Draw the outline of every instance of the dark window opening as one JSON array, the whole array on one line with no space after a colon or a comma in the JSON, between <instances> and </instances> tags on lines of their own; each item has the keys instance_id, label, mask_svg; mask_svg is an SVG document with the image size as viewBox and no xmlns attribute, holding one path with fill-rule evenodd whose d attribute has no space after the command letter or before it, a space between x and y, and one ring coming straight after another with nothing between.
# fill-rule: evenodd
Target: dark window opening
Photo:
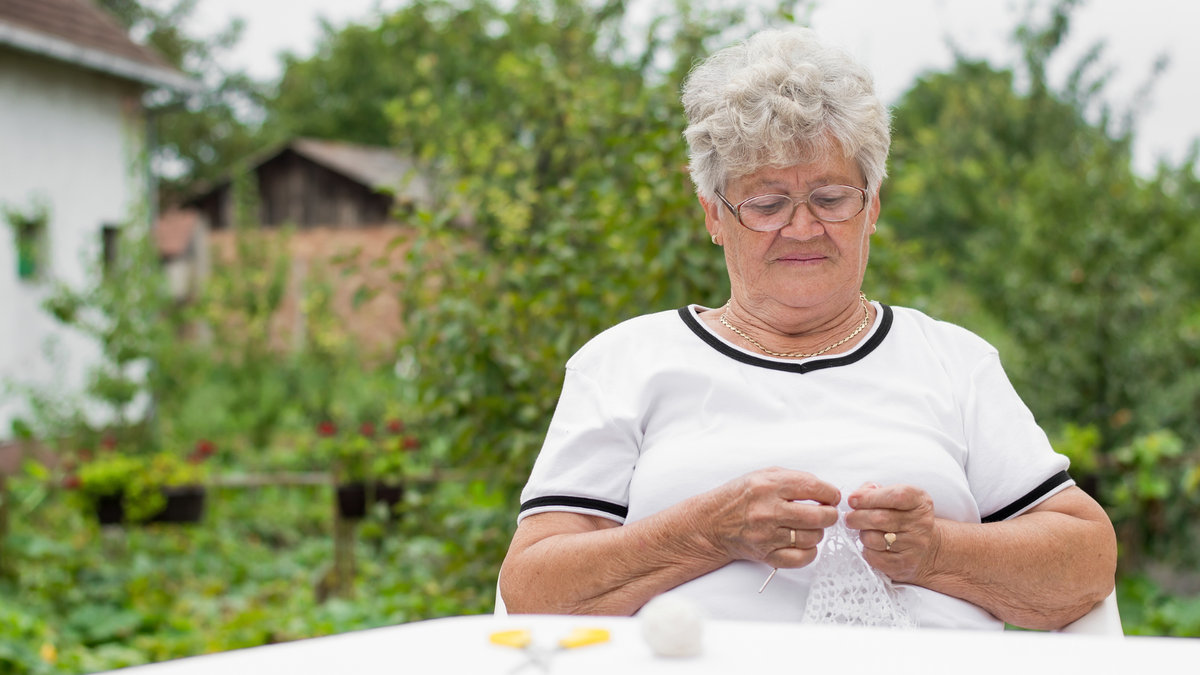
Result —
<instances>
[{"instance_id":1,"label":"dark window opening","mask_svg":"<svg viewBox=\"0 0 1200 675\"><path fill-rule=\"evenodd\" d=\"M103 271L106 276L111 273L117 262L119 239L120 231L119 227L112 225L103 225L101 230L102 244L102 261Z\"/></svg>"}]
</instances>

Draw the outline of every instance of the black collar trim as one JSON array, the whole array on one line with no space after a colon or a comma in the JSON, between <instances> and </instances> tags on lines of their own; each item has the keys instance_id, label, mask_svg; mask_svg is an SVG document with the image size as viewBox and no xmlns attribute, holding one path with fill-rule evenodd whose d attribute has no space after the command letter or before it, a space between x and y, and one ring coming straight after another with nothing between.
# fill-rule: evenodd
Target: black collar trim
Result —
<instances>
[{"instance_id":1,"label":"black collar trim","mask_svg":"<svg viewBox=\"0 0 1200 675\"><path fill-rule=\"evenodd\" d=\"M882 310L878 317L879 324L875 332L856 350L843 356L813 361L791 362L782 362L760 358L741 351L725 343L703 327L689 305L679 309L678 313L687 326L703 341L721 353L744 364L776 370L804 374L815 370L850 365L866 357L880 345L891 328L893 316L890 306L880 303Z\"/></svg>"}]
</instances>

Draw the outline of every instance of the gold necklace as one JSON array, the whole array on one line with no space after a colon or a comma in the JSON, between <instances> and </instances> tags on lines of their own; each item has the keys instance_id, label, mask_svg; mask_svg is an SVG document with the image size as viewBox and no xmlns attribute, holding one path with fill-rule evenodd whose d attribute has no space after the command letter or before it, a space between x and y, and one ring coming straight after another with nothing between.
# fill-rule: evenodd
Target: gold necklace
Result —
<instances>
[{"instance_id":1,"label":"gold necklace","mask_svg":"<svg viewBox=\"0 0 1200 675\"><path fill-rule=\"evenodd\" d=\"M866 305L867 300L864 293L860 291L860 305L864 311L864 318L854 331L836 343L830 345L816 352L810 353L797 352L793 353L781 353L772 351L766 348L754 339L739 329L730 324L726 319L731 300L727 301L724 312L719 319L722 324L743 338L768 355L785 358L807 358L823 354L845 343L856 336L864 330L868 324L870 317Z\"/></svg>"}]
</instances>

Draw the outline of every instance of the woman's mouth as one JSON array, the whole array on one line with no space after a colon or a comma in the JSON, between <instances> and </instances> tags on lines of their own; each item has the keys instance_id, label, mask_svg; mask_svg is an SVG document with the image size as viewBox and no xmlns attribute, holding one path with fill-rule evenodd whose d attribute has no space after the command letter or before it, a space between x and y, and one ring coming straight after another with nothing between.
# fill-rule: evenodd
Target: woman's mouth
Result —
<instances>
[{"instance_id":1,"label":"woman's mouth","mask_svg":"<svg viewBox=\"0 0 1200 675\"><path fill-rule=\"evenodd\" d=\"M827 256L819 253L798 253L782 256L776 261L788 264L797 264L802 265L819 263L827 259Z\"/></svg>"}]
</instances>

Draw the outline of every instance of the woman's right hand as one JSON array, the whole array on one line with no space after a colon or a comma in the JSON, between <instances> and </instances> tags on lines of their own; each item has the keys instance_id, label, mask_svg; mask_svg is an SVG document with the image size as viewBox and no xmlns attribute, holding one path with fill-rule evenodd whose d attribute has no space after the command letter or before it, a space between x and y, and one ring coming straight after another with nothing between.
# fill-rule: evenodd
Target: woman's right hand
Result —
<instances>
[{"instance_id":1,"label":"woman's right hand","mask_svg":"<svg viewBox=\"0 0 1200 675\"><path fill-rule=\"evenodd\" d=\"M776 568L801 568L814 560L825 529L836 523L838 517L837 506L841 498L838 488L808 473L773 467L746 474L729 482L707 494L707 502L693 512L698 530L704 533L719 554L730 560L750 560L762 562ZM790 539L793 529L795 533L795 546Z\"/></svg>"}]
</instances>

